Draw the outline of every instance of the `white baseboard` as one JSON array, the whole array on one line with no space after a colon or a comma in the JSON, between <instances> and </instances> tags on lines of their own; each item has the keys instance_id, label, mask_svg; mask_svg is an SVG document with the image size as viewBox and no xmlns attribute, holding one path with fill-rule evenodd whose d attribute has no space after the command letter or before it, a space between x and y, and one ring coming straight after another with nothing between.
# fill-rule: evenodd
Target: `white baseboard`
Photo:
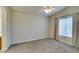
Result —
<instances>
[{"instance_id":1,"label":"white baseboard","mask_svg":"<svg viewBox=\"0 0 79 59\"><path fill-rule=\"evenodd\" d=\"M10 46L10 45L7 47L5 47L0 50L1 53L5 53L5 51L7 51Z\"/></svg>"},{"instance_id":2,"label":"white baseboard","mask_svg":"<svg viewBox=\"0 0 79 59\"><path fill-rule=\"evenodd\" d=\"M4 47L4 45L0 51L1 53L5 53L5 51L7 51L11 44L8 45Z\"/></svg>"},{"instance_id":3,"label":"white baseboard","mask_svg":"<svg viewBox=\"0 0 79 59\"><path fill-rule=\"evenodd\" d=\"M45 39L49 37L45 37L43 38L38 38L27 40L20 41L16 42L12 42L12 44L10 45L17 44L27 42L36 40Z\"/></svg>"}]
</instances>

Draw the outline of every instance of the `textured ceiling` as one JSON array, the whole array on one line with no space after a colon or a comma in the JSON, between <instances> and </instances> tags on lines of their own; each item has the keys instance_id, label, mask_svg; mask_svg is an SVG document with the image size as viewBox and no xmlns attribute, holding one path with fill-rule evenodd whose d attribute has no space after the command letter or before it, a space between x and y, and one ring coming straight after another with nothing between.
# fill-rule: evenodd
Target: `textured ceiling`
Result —
<instances>
[{"instance_id":1,"label":"textured ceiling","mask_svg":"<svg viewBox=\"0 0 79 59\"><path fill-rule=\"evenodd\" d=\"M60 11L66 7L64 6L53 6L54 9L55 7L55 11L50 12L52 13L47 14L41 11L41 9L44 7L38 6L12 6L9 8L13 11L21 12L29 14L39 14L47 16L49 16L59 11Z\"/></svg>"}]
</instances>

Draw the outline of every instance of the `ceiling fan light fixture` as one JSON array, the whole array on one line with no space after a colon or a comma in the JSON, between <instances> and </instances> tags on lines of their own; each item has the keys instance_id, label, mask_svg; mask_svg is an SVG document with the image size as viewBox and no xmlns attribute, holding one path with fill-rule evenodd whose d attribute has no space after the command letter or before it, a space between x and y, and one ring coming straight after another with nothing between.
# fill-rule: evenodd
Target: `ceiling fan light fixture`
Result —
<instances>
[{"instance_id":1,"label":"ceiling fan light fixture","mask_svg":"<svg viewBox=\"0 0 79 59\"><path fill-rule=\"evenodd\" d=\"M44 11L45 13L49 13L52 12L52 9L45 9Z\"/></svg>"},{"instance_id":2,"label":"ceiling fan light fixture","mask_svg":"<svg viewBox=\"0 0 79 59\"><path fill-rule=\"evenodd\" d=\"M53 11L55 9L51 6L43 6L43 7L42 11L46 13L49 13Z\"/></svg>"}]
</instances>

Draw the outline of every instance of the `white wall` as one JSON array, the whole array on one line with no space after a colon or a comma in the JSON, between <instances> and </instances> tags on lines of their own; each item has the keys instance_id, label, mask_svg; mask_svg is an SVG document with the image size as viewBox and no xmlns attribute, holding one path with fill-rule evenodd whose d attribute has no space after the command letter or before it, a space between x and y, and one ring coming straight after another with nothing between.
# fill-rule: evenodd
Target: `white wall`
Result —
<instances>
[{"instance_id":1,"label":"white wall","mask_svg":"<svg viewBox=\"0 0 79 59\"><path fill-rule=\"evenodd\" d=\"M23 42L25 42L35 40L46 38L48 38L48 18L44 16L40 15L28 14L27 14L20 12L12 11L12 44Z\"/></svg>"},{"instance_id":2,"label":"white wall","mask_svg":"<svg viewBox=\"0 0 79 59\"><path fill-rule=\"evenodd\" d=\"M12 34L11 36L12 32L12 24L11 13L11 9L10 11L9 7L6 8L7 12L7 37L8 41L7 41L9 46L10 44L11 46Z\"/></svg>"},{"instance_id":3,"label":"white wall","mask_svg":"<svg viewBox=\"0 0 79 59\"><path fill-rule=\"evenodd\" d=\"M69 7L68 7L61 11L51 16L50 15L49 24L50 22L49 29L49 34L50 38L54 38L55 32L54 34L55 30L55 18L61 16L68 15L72 14L77 13L79 12L79 6L71 6Z\"/></svg>"}]
</instances>

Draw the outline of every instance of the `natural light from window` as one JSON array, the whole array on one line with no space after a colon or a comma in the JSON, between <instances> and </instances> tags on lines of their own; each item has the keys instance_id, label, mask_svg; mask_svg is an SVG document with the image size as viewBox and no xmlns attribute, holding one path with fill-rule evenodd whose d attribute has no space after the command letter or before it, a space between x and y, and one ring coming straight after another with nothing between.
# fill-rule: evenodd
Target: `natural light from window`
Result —
<instances>
[{"instance_id":1,"label":"natural light from window","mask_svg":"<svg viewBox=\"0 0 79 59\"><path fill-rule=\"evenodd\" d=\"M72 16L63 16L65 17L60 17L59 20L59 35L62 36L68 37L72 37Z\"/></svg>"}]
</instances>

